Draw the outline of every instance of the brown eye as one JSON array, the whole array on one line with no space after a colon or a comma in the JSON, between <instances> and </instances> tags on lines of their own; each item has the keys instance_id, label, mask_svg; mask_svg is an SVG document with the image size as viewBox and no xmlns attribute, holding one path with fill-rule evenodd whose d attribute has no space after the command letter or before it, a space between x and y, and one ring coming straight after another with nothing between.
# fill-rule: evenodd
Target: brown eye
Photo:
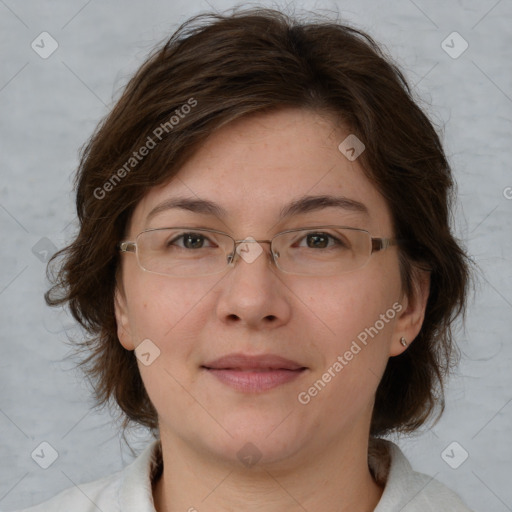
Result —
<instances>
[{"instance_id":1,"label":"brown eye","mask_svg":"<svg viewBox=\"0 0 512 512\"><path fill-rule=\"evenodd\" d=\"M204 247L205 240L206 241L210 242L208 238L203 235L196 233L184 233L174 238L167 243L167 246L177 245L179 247L186 249L200 249ZM179 240L183 240L181 244L175 243Z\"/></svg>"},{"instance_id":2,"label":"brown eye","mask_svg":"<svg viewBox=\"0 0 512 512\"><path fill-rule=\"evenodd\" d=\"M324 249L331 248L335 247L342 248L348 245L343 241L325 232L313 232L305 235L299 242L298 247L305 247L315 249ZM305 245L301 243L305 241Z\"/></svg>"},{"instance_id":3,"label":"brown eye","mask_svg":"<svg viewBox=\"0 0 512 512\"><path fill-rule=\"evenodd\" d=\"M309 234L306 238L308 247L313 248L326 248L329 244L328 235L321 233L315 233L313 234Z\"/></svg>"}]
</instances>

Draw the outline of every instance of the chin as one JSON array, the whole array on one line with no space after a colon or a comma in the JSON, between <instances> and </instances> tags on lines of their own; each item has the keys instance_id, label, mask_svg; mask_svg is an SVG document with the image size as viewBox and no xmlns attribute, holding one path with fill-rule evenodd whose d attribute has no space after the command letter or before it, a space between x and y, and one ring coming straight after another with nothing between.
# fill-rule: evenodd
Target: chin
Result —
<instances>
[{"instance_id":1,"label":"chin","mask_svg":"<svg viewBox=\"0 0 512 512\"><path fill-rule=\"evenodd\" d=\"M269 417L265 420L255 414L247 416L243 419L239 418L239 421L227 421L222 423L230 435L226 434L210 439L213 443L207 441L208 449L229 464L233 463L237 466L268 468L279 466L295 457L307 444L309 437L305 429L287 422L287 420L283 421L286 415L274 418Z\"/></svg>"}]
</instances>

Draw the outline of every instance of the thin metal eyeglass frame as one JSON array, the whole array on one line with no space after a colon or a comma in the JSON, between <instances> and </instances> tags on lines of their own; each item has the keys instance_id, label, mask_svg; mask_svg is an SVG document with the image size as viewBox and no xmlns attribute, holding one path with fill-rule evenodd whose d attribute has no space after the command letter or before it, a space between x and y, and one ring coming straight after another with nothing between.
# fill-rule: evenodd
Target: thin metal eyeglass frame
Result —
<instances>
[{"instance_id":1,"label":"thin metal eyeglass frame","mask_svg":"<svg viewBox=\"0 0 512 512\"><path fill-rule=\"evenodd\" d=\"M272 244L275 238L281 235L292 232L317 230L329 228L363 232L369 236L371 244L371 250L365 263L359 267L339 273L347 273L364 267L369 261L371 256L376 252L382 251L391 246L397 246L400 240L395 238L379 237L372 237L368 230L339 225L323 225L321 226L316 226L297 228L283 231L274 235L271 240L235 240L232 236L227 233L217 230L205 228L196 228L177 226L161 228L155 228L147 229L137 234L134 241L122 241L118 243L118 247L121 252L131 252L136 254L137 262L140 268L144 271L158 275L162 275L172 277L183 277L148 270L141 265L137 251L137 238L144 233L149 232L176 229L188 230L192 233L197 232L206 232L215 233L226 236L233 241L233 249L231 253L227 254L227 262L224 268L214 273L199 275L196 277L204 277L218 274L222 272L231 265L236 264L236 252L237 246L241 243L269 243L271 259L274 264L281 272L293 275L310 275L314 276L314 274L304 274L286 271L279 267Z\"/></svg>"}]
</instances>

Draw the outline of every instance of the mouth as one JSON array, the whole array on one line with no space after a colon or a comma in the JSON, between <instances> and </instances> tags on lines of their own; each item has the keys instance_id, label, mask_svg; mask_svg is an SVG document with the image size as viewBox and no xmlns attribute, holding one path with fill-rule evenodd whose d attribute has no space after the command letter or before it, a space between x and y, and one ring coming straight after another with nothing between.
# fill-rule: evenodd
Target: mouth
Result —
<instances>
[{"instance_id":1,"label":"mouth","mask_svg":"<svg viewBox=\"0 0 512 512\"><path fill-rule=\"evenodd\" d=\"M242 392L263 392L293 381L306 371L306 367L294 361L275 355L250 356L242 354L231 354L202 365L203 369L222 383Z\"/></svg>"}]
</instances>

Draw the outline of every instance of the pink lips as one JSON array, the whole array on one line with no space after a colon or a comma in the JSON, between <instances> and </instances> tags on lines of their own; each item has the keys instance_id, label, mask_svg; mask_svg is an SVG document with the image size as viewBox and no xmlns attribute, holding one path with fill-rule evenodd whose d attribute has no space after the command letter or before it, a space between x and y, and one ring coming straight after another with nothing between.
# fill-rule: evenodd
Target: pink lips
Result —
<instances>
[{"instance_id":1,"label":"pink lips","mask_svg":"<svg viewBox=\"0 0 512 512\"><path fill-rule=\"evenodd\" d=\"M272 354L257 356L252 356L241 354L231 354L207 363L203 365L206 370L222 382L237 390L245 392L259 392L268 390L289 382L301 375L306 368L295 362Z\"/></svg>"}]
</instances>

